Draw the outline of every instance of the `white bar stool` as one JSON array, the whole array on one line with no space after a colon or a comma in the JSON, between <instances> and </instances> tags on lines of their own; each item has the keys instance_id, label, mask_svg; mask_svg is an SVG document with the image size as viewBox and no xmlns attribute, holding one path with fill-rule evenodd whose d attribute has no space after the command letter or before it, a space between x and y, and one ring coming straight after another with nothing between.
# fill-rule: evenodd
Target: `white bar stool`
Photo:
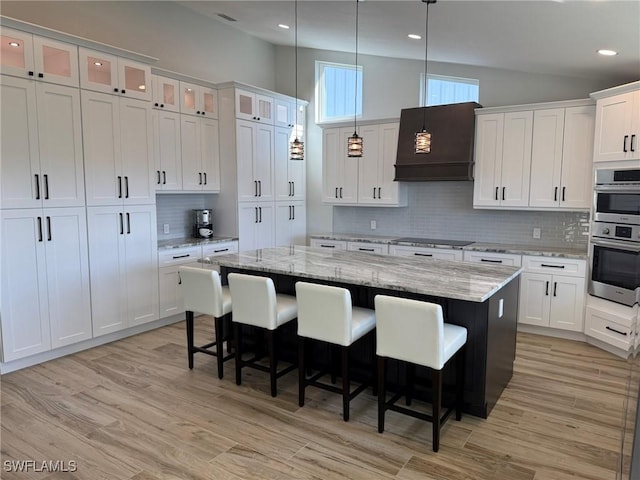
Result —
<instances>
[{"instance_id":1,"label":"white bar stool","mask_svg":"<svg viewBox=\"0 0 640 480\"><path fill-rule=\"evenodd\" d=\"M227 277L234 305L233 319L234 325L234 332L236 343L235 352L236 384L241 385L241 371L244 366L270 373L270 385L272 398L277 395L277 378L295 369L297 365L293 364L278 372L277 367L277 357L275 349L275 332L281 326L297 318L297 305L295 297L276 293L272 278L244 274L230 273ZM257 355L248 360L242 360L242 325L248 325L262 329L266 334L269 359L269 368L257 363L264 355Z\"/></svg>"},{"instance_id":2,"label":"white bar stool","mask_svg":"<svg viewBox=\"0 0 640 480\"><path fill-rule=\"evenodd\" d=\"M452 406L441 416L442 386L442 371L452 357L458 353L456 361L457 370L456 381L456 420L460 420L463 407L465 350L467 335L467 329L460 326L444 323L441 305L414 300L378 295L374 298L377 321L378 391L378 430L381 434L384 430L385 411L391 410L433 423L432 435L433 451L438 452L441 427L453 411ZM403 396L402 392L398 393L387 402L385 390L385 366L388 358L407 362L408 373L416 364L432 369L432 416L394 404ZM407 406L412 402L407 394ZM408 392L412 391L412 385L408 385Z\"/></svg>"},{"instance_id":3,"label":"white bar stool","mask_svg":"<svg viewBox=\"0 0 640 480\"><path fill-rule=\"evenodd\" d=\"M232 309L232 303L229 288L221 285L219 273L214 270L184 266L179 266L179 276L182 288L186 313L186 322L188 357L189 368L193 369L195 352L205 353L217 357L218 378L223 379L223 362L233 358L233 354L224 356L223 342L225 341L223 322L228 319ZM215 341L198 347L194 345L194 311L214 316L214 327ZM217 347L213 351L211 347Z\"/></svg>"},{"instance_id":4,"label":"white bar stool","mask_svg":"<svg viewBox=\"0 0 640 480\"><path fill-rule=\"evenodd\" d=\"M350 388L349 355L350 346L375 328L376 324L376 316L373 310L352 306L351 295L348 289L338 287L301 282L296 282L296 295L298 303L299 368L299 406L304 406L305 400L305 387L313 386L336 393L342 394L343 400L343 421L349 421L349 404L352 399L370 385L364 382L351 393ZM342 388L317 381L327 372L321 371L310 378L306 378L305 351L306 339L312 339L340 346L342 361ZM375 380L373 384L375 389Z\"/></svg>"}]
</instances>

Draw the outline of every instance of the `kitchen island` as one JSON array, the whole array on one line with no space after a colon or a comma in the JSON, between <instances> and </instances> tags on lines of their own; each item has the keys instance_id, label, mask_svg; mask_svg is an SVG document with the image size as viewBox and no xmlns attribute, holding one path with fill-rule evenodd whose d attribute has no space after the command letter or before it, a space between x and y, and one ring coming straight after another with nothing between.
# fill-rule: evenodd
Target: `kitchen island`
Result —
<instances>
[{"instance_id":1,"label":"kitchen island","mask_svg":"<svg viewBox=\"0 0 640 480\"><path fill-rule=\"evenodd\" d=\"M301 246L292 246L249 251L212 258L211 262L219 265L224 280L231 271L272 277L277 290L282 293L295 294L295 282L301 280L345 287L350 290L355 305L373 308L375 295L380 294L399 296L433 302L442 305L446 322L464 326L468 330L465 384L465 411L474 415L486 418L512 376L515 353L520 268L439 260L428 258L404 258L345 251L329 251ZM396 365L395 371L391 369L391 381L401 383L404 377L402 365Z\"/></svg>"}]
</instances>

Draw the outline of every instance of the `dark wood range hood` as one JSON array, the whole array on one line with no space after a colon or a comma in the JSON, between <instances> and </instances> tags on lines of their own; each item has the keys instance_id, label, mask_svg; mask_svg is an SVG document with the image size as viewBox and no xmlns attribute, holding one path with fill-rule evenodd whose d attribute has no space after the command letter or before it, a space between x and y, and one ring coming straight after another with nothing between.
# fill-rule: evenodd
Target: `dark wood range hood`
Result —
<instances>
[{"instance_id":1,"label":"dark wood range hood","mask_svg":"<svg viewBox=\"0 0 640 480\"><path fill-rule=\"evenodd\" d=\"M401 113L395 174L395 181L438 181L473 180L473 165L475 122L475 109L483 107L475 101L457 104L403 109ZM422 130L425 109L426 111L426 128L431 134L431 152L427 154L415 154L414 149L415 133Z\"/></svg>"}]
</instances>

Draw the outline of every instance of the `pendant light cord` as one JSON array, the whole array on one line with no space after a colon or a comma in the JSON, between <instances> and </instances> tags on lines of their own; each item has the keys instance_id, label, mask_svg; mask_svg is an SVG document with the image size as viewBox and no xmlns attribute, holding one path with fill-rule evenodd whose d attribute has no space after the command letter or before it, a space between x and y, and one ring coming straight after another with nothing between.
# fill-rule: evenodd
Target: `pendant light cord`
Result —
<instances>
[{"instance_id":1,"label":"pendant light cord","mask_svg":"<svg viewBox=\"0 0 640 480\"><path fill-rule=\"evenodd\" d=\"M358 9L358 4L359 0L356 0L356 14L355 37L355 84L354 107L354 135L357 130L357 92L358 80L357 76L358 72L358 14L359 7Z\"/></svg>"},{"instance_id":2,"label":"pendant light cord","mask_svg":"<svg viewBox=\"0 0 640 480\"><path fill-rule=\"evenodd\" d=\"M424 103L423 108L423 125L422 130L425 131L426 129L426 108L428 104L427 97L427 90L428 78L427 74L428 70L427 62L428 56L428 34L429 4L429 0L427 0L425 27L425 51L424 74L424 94L423 99Z\"/></svg>"},{"instance_id":3,"label":"pendant light cord","mask_svg":"<svg viewBox=\"0 0 640 480\"><path fill-rule=\"evenodd\" d=\"M295 20L294 18L295 38L295 97L296 95L295 108L294 120L295 126L295 140L298 141L298 124L297 120L298 112L298 48L297 44L298 34L298 21L297 0L295 0L294 12Z\"/></svg>"}]
</instances>

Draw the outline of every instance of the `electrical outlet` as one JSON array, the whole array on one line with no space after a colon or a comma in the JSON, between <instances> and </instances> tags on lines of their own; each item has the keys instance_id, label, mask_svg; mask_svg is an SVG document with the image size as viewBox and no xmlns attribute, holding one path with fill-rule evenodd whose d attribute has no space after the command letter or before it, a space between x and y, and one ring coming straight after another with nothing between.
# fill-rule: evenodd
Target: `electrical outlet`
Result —
<instances>
[{"instance_id":1,"label":"electrical outlet","mask_svg":"<svg viewBox=\"0 0 640 480\"><path fill-rule=\"evenodd\" d=\"M170 228L169 224L163 224L163 233L165 234L169 234L170 232Z\"/></svg>"},{"instance_id":2,"label":"electrical outlet","mask_svg":"<svg viewBox=\"0 0 640 480\"><path fill-rule=\"evenodd\" d=\"M377 222L375 220L371 220L370 222L370 226L371 230L375 230L377 227Z\"/></svg>"},{"instance_id":3,"label":"electrical outlet","mask_svg":"<svg viewBox=\"0 0 640 480\"><path fill-rule=\"evenodd\" d=\"M540 239L541 237L541 229L537 227L533 228L533 238L536 239Z\"/></svg>"}]
</instances>

